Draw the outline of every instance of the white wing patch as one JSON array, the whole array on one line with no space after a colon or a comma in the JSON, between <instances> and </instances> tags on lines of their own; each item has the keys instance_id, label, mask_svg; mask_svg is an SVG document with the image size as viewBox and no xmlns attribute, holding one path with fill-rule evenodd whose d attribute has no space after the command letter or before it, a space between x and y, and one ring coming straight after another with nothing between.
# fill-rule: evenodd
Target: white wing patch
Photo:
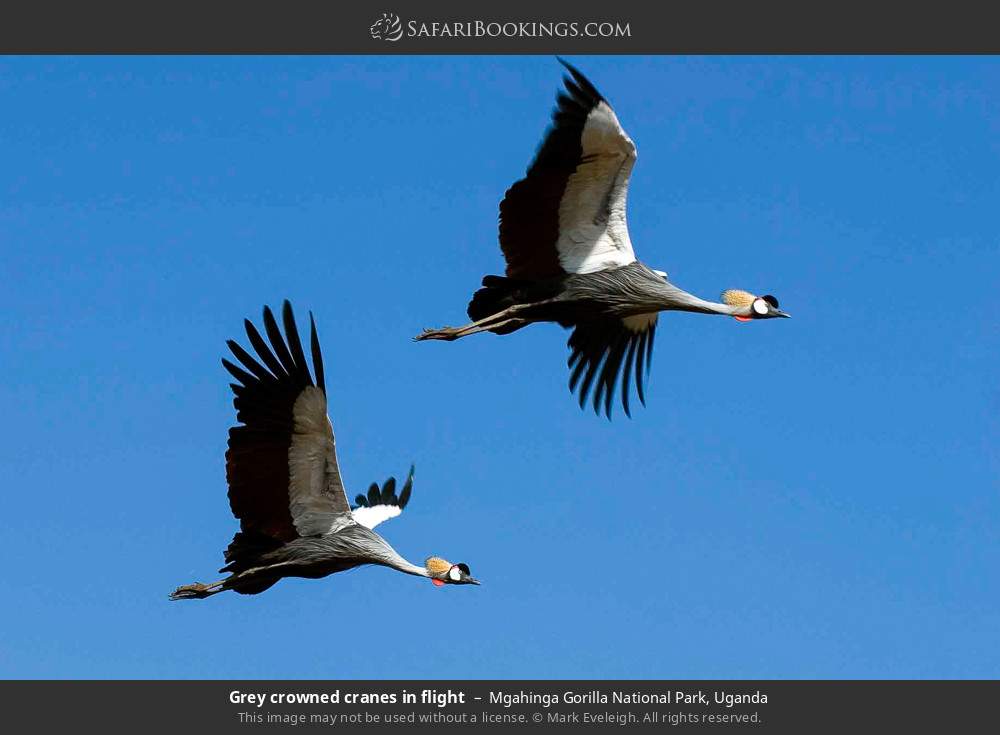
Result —
<instances>
[{"instance_id":1,"label":"white wing patch","mask_svg":"<svg viewBox=\"0 0 1000 735\"><path fill-rule=\"evenodd\" d=\"M559 239L556 245L562 268L569 273L588 273L624 265L636 261L627 228L626 203L629 177L637 155L635 145L622 128L613 110L603 100L589 114L582 133L582 160L568 180L559 208Z\"/></svg>"},{"instance_id":2,"label":"white wing patch","mask_svg":"<svg viewBox=\"0 0 1000 735\"><path fill-rule=\"evenodd\" d=\"M298 534L302 537L320 535L339 530L351 522L350 509L343 488L336 456L332 426L327 415L326 399L323 391L313 385L302 390L293 407L294 428L289 451L289 509Z\"/></svg>"},{"instance_id":3,"label":"white wing patch","mask_svg":"<svg viewBox=\"0 0 1000 735\"><path fill-rule=\"evenodd\" d=\"M355 521L366 528L373 529L382 522L396 517L400 515L402 511L398 506L381 504L376 506L355 508L352 512Z\"/></svg>"}]
</instances>

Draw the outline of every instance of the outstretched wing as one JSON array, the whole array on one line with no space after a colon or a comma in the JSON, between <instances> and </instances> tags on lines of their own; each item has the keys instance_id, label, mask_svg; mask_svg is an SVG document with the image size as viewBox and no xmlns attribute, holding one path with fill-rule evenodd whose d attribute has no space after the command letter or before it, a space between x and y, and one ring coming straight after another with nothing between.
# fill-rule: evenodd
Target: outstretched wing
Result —
<instances>
[{"instance_id":1,"label":"outstretched wing","mask_svg":"<svg viewBox=\"0 0 1000 735\"><path fill-rule=\"evenodd\" d=\"M594 413L600 413L602 407L609 420L611 416L611 403L618 379L621 374L621 400L625 415L630 416L629 396L630 390L629 384L634 370L634 381L639 401L645 405L644 386L645 374L649 369L657 320L656 313L623 318L613 317L579 323L566 343L572 352L567 362L571 371L569 386L571 391L578 391L580 406L584 405L592 390Z\"/></svg>"},{"instance_id":2,"label":"outstretched wing","mask_svg":"<svg viewBox=\"0 0 1000 735\"><path fill-rule=\"evenodd\" d=\"M635 260L626 222L626 202L629 177L636 158L636 146L623 129L610 105L579 71L560 59L572 77L564 78L566 90L558 94L552 123L525 177L508 189L500 206L499 240L507 263L506 276L513 278L544 278L567 273L588 273L628 264Z\"/></svg>"},{"instance_id":3,"label":"outstretched wing","mask_svg":"<svg viewBox=\"0 0 1000 735\"><path fill-rule=\"evenodd\" d=\"M340 474L331 423L328 418L322 358L315 326L310 313L311 351L315 383L301 344L290 303L285 300L282 311L284 338L269 307L264 308L263 323L270 345L249 320L245 321L246 333L257 359L232 340L226 342L242 368L223 358L223 364L238 382L231 384L239 425L230 428L226 465L231 509L242 527L225 555L228 562L248 547L278 544L300 537L327 534L353 522Z\"/></svg>"},{"instance_id":4,"label":"outstretched wing","mask_svg":"<svg viewBox=\"0 0 1000 735\"><path fill-rule=\"evenodd\" d=\"M394 477L390 477L380 489L377 483L371 483L367 495L358 494L355 499L355 504L351 509L355 521L361 525L371 529L383 522L399 515L408 503L412 489L414 470L412 465L407 478L399 495L396 494L396 481Z\"/></svg>"}]
</instances>

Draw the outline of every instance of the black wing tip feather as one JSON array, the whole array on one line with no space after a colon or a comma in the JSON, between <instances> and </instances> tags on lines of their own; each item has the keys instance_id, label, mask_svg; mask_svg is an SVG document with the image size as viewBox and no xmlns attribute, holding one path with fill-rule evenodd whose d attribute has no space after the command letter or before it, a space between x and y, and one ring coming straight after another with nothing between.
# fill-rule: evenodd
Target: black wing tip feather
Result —
<instances>
[{"instance_id":1,"label":"black wing tip feather","mask_svg":"<svg viewBox=\"0 0 1000 735\"><path fill-rule=\"evenodd\" d=\"M310 345L316 382L317 387L325 394L325 378L323 360L313 313L309 311L310 329Z\"/></svg>"},{"instance_id":2,"label":"black wing tip feather","mask_svg":"<svg viewBox=\"0 0 1000 735\"><path fill-rule=\"evenodd\" d=\"M600 415L602 409L609 421L612 417L613 396L616 389L620 389L622 406L626 417L631 418L630 394L633 384L641 404L645 407L645 383L652 357L652 348L656 323L643 332L618 331L610 325L577 325L566 345L572 350L567 362L571 371L569 386L571 393L576 393L580 407L584 408L587 401L591 397L595 414Z\"/></svg>"},{"instance_id":3,"label":"black wing tip feather","mask_svg":"<svg viewBox=\"0 0 1000 735\"><path fill-rule=\"evenodd\" d=\"M401 492L397 495L396 490L396 480L394 476L389 477L380 488L378 484L373 482L370 486L367 494L356 494L355 501L352 510L363 507L373 507L379 505L393 505L402 510L407 506L411 495L414 473L414 465L411 465L408 475Z\"/></svg>"},{"instance_id":4,"label":"black wing tip feather","mask_svg":"<svg viewBox=\"0 0 1000 735\"><path fill-rule=\"evenodd\" d=\"M405 508L409 501L411 495L414 476L415 466L411 464L406 481L399 496L399 506L401 510Z\"/></svg>"},{"instance_id":5,"label":"black wing tip feather","mask_svg":"<svg viewBox=\"0 0 1000 735\"><path fill-rule=\"evenodd\" d=\"M305 356L296 326L293 308L289 300L284 298L281 309L283 333L269 305L264 305L262 322L267 338L266 340L250 319L244 319L244 329L256 356L252 355L233 339L226 340L226 344L242 368L225 358L221 359L224 367L244 388L264 382L282 383L291 379L303 386L315 385L325 392L325 379L323 361L313 314L309 311L310 323L310 345L315 383Z\"/></svg>"},{"instance_id":6,"label":"black wing tip feather","mask_svg":"<svg viewBox=\"0 0 1000 735\"><path fill-rule=\"evenodd\" d=\"M557 56L556 58L567 70L570 74L570 77L565 78L567 88L575 96L578 91L590 98L590 102L595 105L600 102L607 102L603 95L599 92L590 80L576 67L561 57Z\"/></svg>"},{"instance_id":7,"label":"black wing tip feather","mask_svg":"<svg viewBox=\"0 0 1000 735\"><path fill-rule=\"evenodd\" d=\"M302 346L290 301L285 299L282 306L282 317L287 344L294 365L295 371L299 378L304 381L306 385L313 385L312 379Z\"/></svg>"},{"instance_id":8,"label":"black wing tip feather","mask_svg":"<svg viewBox=\"0 0 1000 735\"><path fill-rule=\"evenodd\" d=\"M223 366L238 382L243 387L254 384L256 382L256 378L235 365L226 358L222 358L221 361Z\"/></svg>"}]
</instances>

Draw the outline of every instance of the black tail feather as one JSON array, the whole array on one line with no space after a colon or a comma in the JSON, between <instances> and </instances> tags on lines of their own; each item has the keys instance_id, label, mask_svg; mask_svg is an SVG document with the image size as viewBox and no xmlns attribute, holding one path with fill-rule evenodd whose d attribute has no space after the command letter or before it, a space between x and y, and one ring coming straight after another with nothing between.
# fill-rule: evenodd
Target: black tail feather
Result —
<instances>
[{"instance_id":1,"label":"black tail feather","mask_svg":"<svg viewBox=\"0 0 1000 735\"><path fill-rule=\"evenodd\" d=\"M261 555L273 551L282 546L282 542L260 533L239 531L236 534L223 555L227 564L218 571L223 572L238 573L257 564Z\"/></svg>"},{"instance_id":2,"label":"black tail feather","mask_svg":"<svg viewBox=\"0 0 1000 735\"><path fill-rule=\"evenodd\" d=\"M517 298L517 292L523 284L517 280L495 275L488 275L483 278L482 287L476 291L468 305L467 312L470 319L475 322L498 313L519 302ZM513 323L490 331L497 334L505 334L515 331L525 325L522 323Z\"/></svg>"}]
</instances>

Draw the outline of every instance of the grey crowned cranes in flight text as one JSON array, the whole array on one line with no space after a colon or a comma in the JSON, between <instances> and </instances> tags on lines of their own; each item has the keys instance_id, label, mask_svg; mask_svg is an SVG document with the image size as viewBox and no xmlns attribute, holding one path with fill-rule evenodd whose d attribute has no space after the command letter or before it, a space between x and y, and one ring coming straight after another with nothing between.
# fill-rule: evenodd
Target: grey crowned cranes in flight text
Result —
<instances>
[{"instance_id":1,"label":"grey crowned cranes in flight text","mask_svg":"<svg viewBox=\"0 0 1000 735\"><path fill-rule=\"evenodd\" d=\"M257 360L231 339L227 344L243 368L223 359L224 366L237 380L232 386L239 425L230 428L226 465L231 510L241 526L225 552L227 578L210 584L197 583L181 586L170 595L172 600L202 598L230 589L246 595L262 592L284 577L318 578L367 564L377 564L429 579L435 584L478 584L466 564L453 564L434 556L420 566L408 562L371 529L380 523L399 514L410 499L413 469L398 497L392 477L380 488L373 484L366 495L357 495L355 508L349 504L339 470L332 427L328 417L323 362L315 325L310 314L310 341L314 381L299 338L291 306L285 300L282 314L285 338L269 308L264 308L263 323L271 347L248 319L244 323Z\"/></svg>"},{"instance_id":2,"label":"grey crowned cranes in flight text","mask_svg":"<svg viewBox=\"0 0 1000 735\"><path fill-rule=\"evenodd\" d=\"M671 284L663 271L655 271L636 260L626 223L626 201L630 174L636 159L636 148L608 102L578 70L560 59L571 76L564 78L566 91L558 94L552 123L523 179L512 184L500 205L499 242L506 261L506 276L487 275L467 307L471 324L424 331L416 339L452 340L483 331L506 335L534 322L555 322L573 331L568 341L571 391L578 391L581 408L593 389L593 407L610 417L612 399L620 373L622 377L621 398L625 413L629 415L629 384L632 374L639 399L644 405L644 372L649 370L658 312L676 310L732 316L742 321L788 316L772 295L758 296L742 290L725 290L719 302L705 301Z\"/></svg>"}]
</instances>

